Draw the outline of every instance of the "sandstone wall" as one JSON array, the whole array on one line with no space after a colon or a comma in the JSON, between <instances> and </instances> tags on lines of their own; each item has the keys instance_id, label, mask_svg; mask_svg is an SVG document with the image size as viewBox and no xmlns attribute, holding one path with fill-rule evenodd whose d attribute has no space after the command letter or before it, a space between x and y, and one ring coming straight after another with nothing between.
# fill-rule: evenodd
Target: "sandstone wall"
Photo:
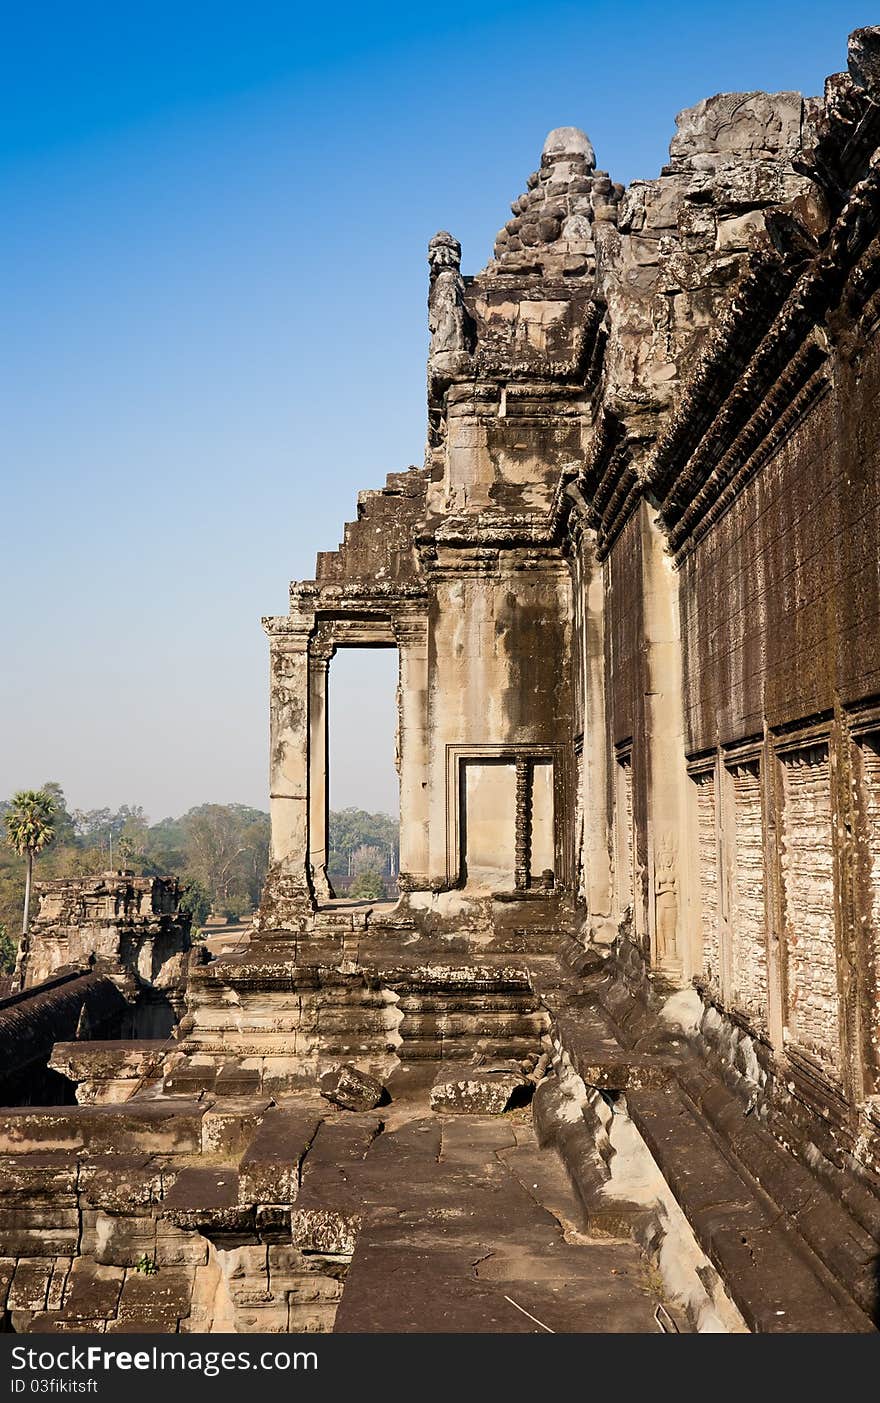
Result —
<instances>
[{"instance_id":1,"label":"sandstone wall","mask_svg":"<svg viewBox=\"0 0 880 1403\"><path fill-rule=\"evenodd\" d=\"M764 722L774 729L880 692L880 585L877 568L877 545L880 522L880 428L875 411L880 385L880 348L874 339L856 368L837 363L829 392L732 503L730 509L681 565L688 749L692 752L762 734Z\"/></svg>"}]
</instances>

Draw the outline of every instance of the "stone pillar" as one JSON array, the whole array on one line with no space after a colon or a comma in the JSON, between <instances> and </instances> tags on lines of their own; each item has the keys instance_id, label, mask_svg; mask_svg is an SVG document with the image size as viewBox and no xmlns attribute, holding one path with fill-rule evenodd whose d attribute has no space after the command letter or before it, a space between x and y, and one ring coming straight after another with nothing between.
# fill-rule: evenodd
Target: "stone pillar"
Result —
<instances>
[{"instance_id":1,"label":"stone pillar","mask_svg":"<svg viewBox=\"0 0 880 1403\"><path fill-rule=\"evenodd\" d=\"M399 675L400 679L398 749L400 784L400 850L399 883L401 892L427 889L429 885L428 809L429 790L428 703L428 655L427 618L413 614L396 619L394 627L399 649Z\"/></svg>"},{"instance_id":2,"label":"stone pillar","mask_svg":"<svg viewBox=\"0 0 880 1403\"><path fill-rule=\"evenodd\" d=\"M335 651L334 644L319 633L311 640L309 654L309 870L313 893L318 902L330 900L334 894L327 872L329 856L328 739L328 681L330 661Z\"/></svg>"},{"instance_id":3,"label":"stone pillar","mask_svg":"<svg viewBox=\"0 0 880 1403\"><path fill-rule=\"evenodd\" d=\"M270 863L256 928L302 931L316 904L309 875L309 774L310 748L309 719L310 679L309 640L314 621L312 616L294 615L266 619L262 622L270 640L270 806L271 828Z\"/></svg>"},{"instance_id":4,"label":"stone pillar","mask_svg":"<svg viewBox=\"0 0 880 1403\"><path fill-rule=\"evenodd\" d=\"M689 793L685 751L683 683L677 574L665 547L665 537L655 521L653 509L645 501L641 505L645 677L644 682L644 737L648 803L648 874L649 884L648 927L652 964L676 984L689 981L694 971L688 934L691 880L688 834Z\"/></svg>"},{"instance_id":5,"label":"stone pillar","mask_svg":"<svg viewBox=\"0 0 880 1403\"><path fill-rule=\"evenodd\" d=\"M595 535L587 524L587 508L579 494L574 498L578 510L570 528L576 553L577 580L582 599L583 731L583 750L578 781L580 788L580 809L583 816L583 878L587 908L584 932L588 940L602 944L612 943L618 931L614 916L611 859L611 795L609 778L605 686L605 586L603 566L595 557Z\"/></svg>"}]
</instances>

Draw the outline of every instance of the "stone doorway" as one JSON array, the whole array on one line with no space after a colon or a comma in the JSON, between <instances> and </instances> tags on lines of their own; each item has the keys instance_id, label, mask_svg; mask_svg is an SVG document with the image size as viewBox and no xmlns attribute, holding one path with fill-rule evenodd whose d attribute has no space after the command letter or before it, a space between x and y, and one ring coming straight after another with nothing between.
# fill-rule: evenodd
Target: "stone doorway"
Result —
<instances>
[{"instance_id":1,"label":"stone doorway","mask_svg":"<svg viewBox=\"0 0 880 1403\"><path fill-rule=\"evenodd\" d=\"M329 666L327 697L327 757L325 790L327 847L326 860L329 883L337 901L396 900L398 895L400 787L399 770L399 651L394 645L338 647ZM329 814L346 814L346 820L333 823ZM320 776L313 775L315 786Z\"/></svg>"}]
</instances>

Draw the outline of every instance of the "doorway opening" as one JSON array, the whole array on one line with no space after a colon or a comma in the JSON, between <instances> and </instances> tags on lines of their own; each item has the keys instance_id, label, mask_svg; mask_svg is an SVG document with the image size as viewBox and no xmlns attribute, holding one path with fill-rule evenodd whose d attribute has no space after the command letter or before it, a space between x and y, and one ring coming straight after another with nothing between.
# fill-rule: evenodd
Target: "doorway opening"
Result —
<instances>
[{"instance_id":1,"label":"doorway opening","mask_svg":"<svg viewBox=\"0 0 880 1403\"><path fill-rule=\"evenodd\" d=\"M340 647L330 663L328 686L329 851L327 872L336 898L354 901L394 901L398 897L400 788L397 768L399 653L394 646Z\"/></svg>"}]
</instances>

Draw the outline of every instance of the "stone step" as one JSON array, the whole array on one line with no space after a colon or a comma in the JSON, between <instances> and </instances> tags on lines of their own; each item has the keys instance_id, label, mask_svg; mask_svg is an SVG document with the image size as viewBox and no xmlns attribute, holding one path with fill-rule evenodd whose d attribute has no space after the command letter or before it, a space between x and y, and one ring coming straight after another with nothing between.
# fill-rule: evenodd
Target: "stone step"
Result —
<instances>
[{"instance_id":1,"label":"stone step","mask_svg":"<svg viewBox=\"0 0 880 1403\"><path fill-rule=\"evenodd\" d=\"M540 1003L531 992L517 990L503 993L452 993L430 994L412 993L402 994L397 1006L403 1013L453 1013L513 1012L531 1013L540 1009Z\"/></svg>"},{"instance_id":2,"label":"stone step","mask_svg":"<svg viewBox=\"0 0 880 1403\"><path fill-rule=\"evenodd\" d=\"M874 1328L868 1316L857 1307L796 1232L787 1232L778 1209L762 1202L748 1182L721 1149L709 1128L696 1118L674 1081L666 1090L640 1090L627 1093L627 1108L687 1217L702 1248L718 1270L729 1293L751 1329L759 1333L871 1333Z\"/></svg>"},{"instance_id":3,"label":"stone step","mask_svg":"<svg viewBox=\"0 0 880 1403\"><path fill-rule=\"evenodd\" d=\"M579 1010L577 1017L558 1016L553 1019L553 1037L555 1045L566 1053L575 1069L587 1086L605 1090L621 1091L666 1086L674 1068L681 1059L672 1054L638 1052L623 1048L610 1032L604 1022L589 1010Z\"/></svg>"},{"instance_id":4,"label":"stone step","mask_svg":"<svg viewBox=\"0 0 880 1403\"><path fill-rule=\"evenodd\" d=\"M537 1040L549 1029L549 1021L543 1012L523 1013L484 1012L467 1014L443 1013L410 1013L405 1016L399 1030L404 1040L441 1037L445 1040L471 1037L490 1038L529 1038Z\"/></svg>"},{"instance_id":5,"label":"stone step","mask_svg":"<svg viewBox=\"0 0 880 1403\"><path fill-rule=\"evenodd\" d=\"M507 1058L521 1060L530 1055L534 1056L540 1049L540 1042L533 1037L495 1039L491 1038L429 1039L404 1040L398 1050L398 1055L403 1062L429 1061L434 1062L457 1060L468 1061L478 1057Z\"/></svg>"},{"instance_id":6,"label":"stone step","mask_svg":"<svg viewBox=\"0 0 880 1403\"><path fill-rule=\"evenodd\" d=\"M187 1167L178 1172L173 1183L164 1196L161 1215L178 1227L189 1229L233 1230L243 1226L238 1193L240 1176L232 1166L224 1168Z\"/></svg>"},{"instance_id":7,"label":"stone step","mask_svg":"<svg viewBox=\"0 0 880 1403\"><path fill-rule=\"evenodd\" d=\"M800 1235L861 1308L875 1320L880 1319L880 1232L876 1201L873 1197L873 1216L868 1220L852 1211L852 1202L829 1191L807 1167L796 1160L753 1116L746 1116L742 1101L698 1064L687 1063L678 1071L678 1080L690 1105L723 1137L729 1140L738 1160L747 1173L794 1223Z\"/></svg>"},{"instance_id":8,"label":"stone step","mask_svg":"<svg viewBox=\"0 0 880 1403\"><path fill-rule=\"evenodd\" d=\"M112 1152L123 1154L138 1153L188 1154L198 1152L201 1144L201 1120L206 1107L193 1100L170 1099L102 1105L82 1105L58 1107L21 1107L0 1109L0 1152L16 1154L44 1150L82 1150L87 1146L90 1154Z\"/></svg>"}]
</instances>

